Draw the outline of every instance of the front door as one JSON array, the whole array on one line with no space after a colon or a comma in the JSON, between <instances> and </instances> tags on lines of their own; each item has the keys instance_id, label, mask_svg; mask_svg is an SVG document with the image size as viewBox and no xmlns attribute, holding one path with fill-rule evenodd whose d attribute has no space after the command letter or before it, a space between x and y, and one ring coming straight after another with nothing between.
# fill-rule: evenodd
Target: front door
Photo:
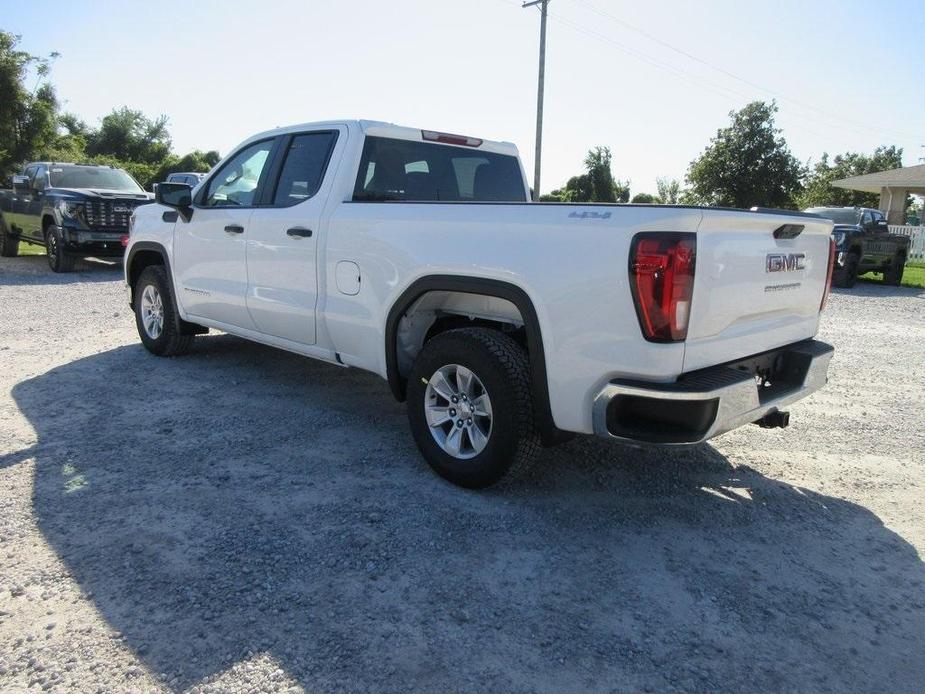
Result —
<instances>
[{"instance_id":1,"label":"front door","mask_svg":"<svg viewBox=\"0 0 925 694\"><path fill-rule=\"evenodd\" d=\"M317 273L317 252L322 211L327 198L327 187L323 186L327 164L339 135L337 129L286 135L281 145L281 168L272 196L263 196L269 204L254 210L246 237L248 284L246 303L252 318L262 333L308 345L316 342L315 314L318 294Z\"/></svg>"},{"instance_id":2,"label":"front door","mask_svg":"<svg viewBox=\"0 0 925 694\"><path fill-rule=\"evenodd\" d=\"M14 189L11 213L9 219L11 225L22 237L42 241L41 217L45 196L44 190L46 186L47 177L44 166L34 165L26 168L24 173L28 180L28 186Z\"/></svg>"},{"instance_id":3,"label":"front door","mask_svg":"<svg viewBox=\"0 0 925 694\"><path fill-rule=\"evenodd\" d=\"M192 217L188 223L179 218L174 229L175 248L174 260L178 299L191 319L201 318L254 331L256 327L248 312L245 299L247 288L246 245L252 216L260 198L275 140L269 139L245 146L212 175L195 201Z\"/></svg>"}]
</instances>

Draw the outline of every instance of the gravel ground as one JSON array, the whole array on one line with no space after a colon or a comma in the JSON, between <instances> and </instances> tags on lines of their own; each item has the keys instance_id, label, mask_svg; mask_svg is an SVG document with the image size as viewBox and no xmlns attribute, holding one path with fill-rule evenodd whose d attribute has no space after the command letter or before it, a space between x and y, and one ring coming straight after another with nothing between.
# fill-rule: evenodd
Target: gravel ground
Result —
<instances>
[{"instance_id":1,"label":"gravel ground","mask_svg":"<svg viewBox=\"0 0 925 694\"><path fill-rule=\"evenodd\" d=\"M536 475L505 492L474 493L451 487L432 474L414 449L402 406L392 401L385 383L371 375L322 364L219 334L199 339L192 355L176 359L153 358L139 345L116 266L87 263L75 275L51 275L41 257L0 260L0 690L192 691L627 691L922 692L925 658L925 291L866 284L832 296L820 335L838 348L828 388L794 407L789 430L744 428L687 453L641 452L585 438L543 454Z\"/></svg>"}]
</instances>

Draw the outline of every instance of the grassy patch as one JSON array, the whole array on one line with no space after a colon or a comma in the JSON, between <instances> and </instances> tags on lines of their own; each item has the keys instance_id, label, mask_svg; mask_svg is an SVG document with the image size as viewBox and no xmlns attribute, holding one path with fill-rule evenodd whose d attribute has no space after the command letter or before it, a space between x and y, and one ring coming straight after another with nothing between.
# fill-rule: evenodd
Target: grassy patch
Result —
<instances>
[{"instance_id":1,"label":"grassy patch","mask_svg":"<svg viewBox=\"0 0 925 694\"><path fill-rule=\"evenodd\" d=\"M19 256L45 255L45 247L24 242L20 242L19 247Z\"/></svg>"},{"instance_id":2,"label":"grassy patch","mask_svg":"<svg viewBox=\"0 0 925 694\"><path fill-rule=\"evenodd\" d=\"M925 263L910 263L906 265L901 286L916 288L925 288ZM879 273L867 273L859 277L863 280L879 282L883 276Z\"/></svg>"}]
</instances>

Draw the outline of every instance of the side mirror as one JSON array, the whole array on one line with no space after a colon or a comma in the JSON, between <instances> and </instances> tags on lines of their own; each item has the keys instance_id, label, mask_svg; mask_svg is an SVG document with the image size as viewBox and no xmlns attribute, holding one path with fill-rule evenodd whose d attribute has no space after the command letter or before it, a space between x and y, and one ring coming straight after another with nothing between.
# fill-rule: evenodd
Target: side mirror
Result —
<instances>
[{"instance_id":1,"label":"side mirror","mask_svg":"<svg viewBox=\"0 0 925 694\"><path fill-rule=\"evenodd\" d=\"M24 175L12 175L12 182L14 190L21 192L25 192L29 190L30 186L28 177Z\"/></svg>"},{"instance_id":2,"label":"side mirror","mask_svg":"<svg viewBox=\"0 0 925 694\"><path fill-rule=\"evenodd\" d=\"M879 220L875 223L875 227L877 231L885 232L888 231L888 223L884 220Z\"/></svg>"},{"instance_id":3,"label":"side mirror","mask_svg":"<svg viewBox=\"0 0 925 694\"><path fill-rule=\"evenodd\" d=\"M181 210L189 209L192 205L192 190L189 185L181 183L165 183L160 183L155 186L155 199L158 203Z\"/></svg>"},{"instance_id":4,"label":"side mirror","mask_svg":"<svg viewBox=\"0 0 925 694\"><path fill-rule=\"evenodd\" d=\"M185 222L189 222L192 216L193 211L192 204L192 190L189 185L181 183L165 183L159 183L154 186L155 201L166 206L176 209Z\"/></svg>"}]
</instances>

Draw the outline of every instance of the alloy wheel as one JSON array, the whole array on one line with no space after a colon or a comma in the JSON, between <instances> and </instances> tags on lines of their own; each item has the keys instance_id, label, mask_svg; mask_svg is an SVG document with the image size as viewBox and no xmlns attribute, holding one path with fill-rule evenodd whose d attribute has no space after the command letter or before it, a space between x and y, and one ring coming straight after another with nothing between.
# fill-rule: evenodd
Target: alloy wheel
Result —
<instances>
[{"instance_id":1,"label":"alloy wheel","mask_svg":"<svg viewBox=\"0 0 925 694\"><path fill-rule=\"evenodd\" d=\"M430 377L425 391L424 404L425 415L431 435L444 452L458 459L470 459L480 454L486 447L490 438L492 426L492 411L490 397L482 382L472 370L457 364L450 364L440 368Z\"/></svg>"},{"instance_id":2,"label":"alloy wheel","mask_svg":"<svg viewBox=\"0 0 925 694\"><path fill-rule=\"evenodd\" d=\"M162 298L157 288L153 285L146 285L142 293L141 300L141 316L144 329L149 338L153 340L158 339L163 331L164 323L164 310Z\"/></svg>"}]
</instances>

